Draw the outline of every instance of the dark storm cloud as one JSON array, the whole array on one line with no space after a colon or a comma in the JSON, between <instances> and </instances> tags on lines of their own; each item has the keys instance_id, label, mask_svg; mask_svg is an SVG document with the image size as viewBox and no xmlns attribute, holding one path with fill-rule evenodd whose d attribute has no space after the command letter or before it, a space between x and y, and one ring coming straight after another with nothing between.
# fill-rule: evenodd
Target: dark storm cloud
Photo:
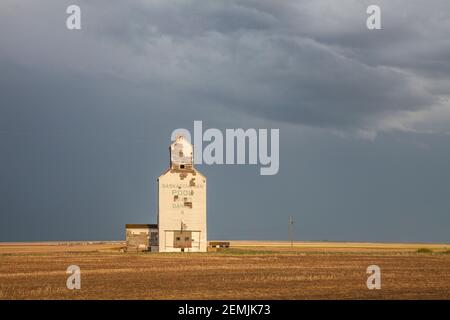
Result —
<instances>
[{"instance_id":1,"label":"dark storm cloud","mask_svg":"<svg viewBox=\"0 0 450 320\"><path fill-rule=\"evenodd\" d=\"M139 1L103 0L1 0L0 5L0 241L31 240L122 239L124 223L156 223L156 179L167 167L170 132L177 127L192 129L193 120L203 120L204 127L227 128L280 128L280 172L275 176L261 177L254 166L200 166L199 170L208 177L208 237L226 239L286 239L288 215L295 215L298 239L313 239L397 241L448 241L449 229L450 150L448 136L428 133L450 132L449 102L450 2L446 0L363 1L351 0L306 0L302 1L232 0ZM378 3L382 9L382 31L370 31L365 28L367 4ZM65 26L67 5L78 3L82 10L82 31L68 31ZM340 138L356 133L374 140Z\"/></svg>"},{"instance_id":2,"label":"dark storm cloud","mask_svg":"<svg viewBox=\"0 0 450 320\"><path fill-rule=\"evenodd\" d=\"M402 1L377 1L382 9L382 31L370 31L365 28L367 1L343 1L337 6L331 6L332 1L291 1L287 2L242 0L230 1L182 1L139 1L124 5L119 1L80 1L83 17L83 29L78 35L52 25L62 19L61 14L64 4L26 4L36 9L25 11L12 2L3 3L3 24L10 23L29 32L22 34L0 32L4 54L11 60L31 61L56 68L66 65L67 71L116 77L125 81L146 84L148 96L165 95L160 87L165 86L193 107L200 105L220 106L248 113L258 117L307 125L336 129L353 129L371 132L388 128L407 129L423 119L422 112L438 107L446 112L448 105L445 98L449 93L448 80L450 76L450 3L446 1L434 1L432 6L420 1L409 1L406 7ZM41 29L33 29L33 19L44 19ZM169 103L160 107L177 108Z\"/></svg>"}]
</instances>

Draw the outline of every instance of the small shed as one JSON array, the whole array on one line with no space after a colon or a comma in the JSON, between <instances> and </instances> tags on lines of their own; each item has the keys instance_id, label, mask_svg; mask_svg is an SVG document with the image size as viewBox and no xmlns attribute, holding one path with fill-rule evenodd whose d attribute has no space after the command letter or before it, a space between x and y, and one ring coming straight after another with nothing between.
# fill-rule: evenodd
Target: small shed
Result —
<instances>
[{"instance_id":1,"label":"small shed","mask_svg":"<svg viewBox=\"0 0 450 320\"><path fill-rule=\"evenodd\" d=\"M142 251L157 251L158 245L158 226L155 224L126 224L126 251L133 251L137 252Z\"/></svg>"},{"instance_id":2,"label":"small shed","mask_svg":"<svg viewBox=\"0 0 450 320\"><path fill-rule=\"evenodd\" d=\"M226 249L230 247L230 242L222 241L210 241L208 247L208 251L212 252L217 251L221 251Z\"/></svg>"}]
</instances>

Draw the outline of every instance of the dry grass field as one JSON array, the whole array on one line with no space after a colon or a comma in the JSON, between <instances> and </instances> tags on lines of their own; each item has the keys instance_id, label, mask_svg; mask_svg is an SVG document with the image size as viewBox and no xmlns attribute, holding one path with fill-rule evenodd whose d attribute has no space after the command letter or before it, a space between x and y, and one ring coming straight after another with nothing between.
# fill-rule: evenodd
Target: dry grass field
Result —
<instances>
[{"instance_id":1,"label":"dry grass field","mask_svg":"<svg viewBox=\"0 0 450 320\"><path fill-rule=\"evenodd\" d=\"M119 242L99 243L0 243L0 299L450 299L450 262L449 245L439 244L411 244L296 242L292 248L288 242L231 241L231 248L224 252L171 254L147 253L124 253L119 251L123 244ZM368 290L366 286L366 267L373 264L380 266L382 274L382 290ZM74 264L81 268L81 290L70 290L66 289L67 267ZM432 252L418 253L419 248L427 248Z\"/></svg>"}]
</instances>

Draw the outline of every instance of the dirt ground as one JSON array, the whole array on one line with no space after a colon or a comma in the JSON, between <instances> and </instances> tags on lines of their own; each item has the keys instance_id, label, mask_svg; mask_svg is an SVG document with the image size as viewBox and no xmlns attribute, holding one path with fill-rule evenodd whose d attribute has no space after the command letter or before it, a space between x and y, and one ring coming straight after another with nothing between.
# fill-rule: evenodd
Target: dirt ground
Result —
<instances>
[{"instance_id":1,"label":"dirt ground","mask_svg":"<svg viewBox=\"0 0 450 320\"><path fill-rule=\"evenodd\" d=\"M0 299L450 299L450 262L449 245L439 244L388 244L296 242L292 248L289 243L277 242L231 241L232 247L224 252L196 253L124 253L119 251L123 244L119 242L101 243L8 243L0 244ZM366 268L374 264L381 268L381 290L368 290L366 284L367 277ZM69 290L66 286L68 265L78 265L81 270L81 290ZM431 253L417 253L418 248L429 248Z\"/></svg>"}]
</instances>

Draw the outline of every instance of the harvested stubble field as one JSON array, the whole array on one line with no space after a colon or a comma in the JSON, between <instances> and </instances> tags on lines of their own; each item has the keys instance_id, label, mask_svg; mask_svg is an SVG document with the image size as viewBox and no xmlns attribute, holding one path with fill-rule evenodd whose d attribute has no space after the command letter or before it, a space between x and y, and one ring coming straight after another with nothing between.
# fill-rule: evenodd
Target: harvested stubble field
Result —
<instances>
[{"instance_id":1,"label":"harvested stubble field","mask_svg":"<svg viewBox=\"0 0 450 320\"><path fill-rule=\"evenodd\" d=\"M121 243L70 243L0 244L0 299L450 299L450 255L447 250L447 245L383 244L351 243L295 243L292 248L287 242L235 242L231 243L232 247L224 252L171 254L157 253L120 253ZM382 290L368 290L366 286L366 267L373 264L381 267ZM66 270L69 265L78 265L81 269L81 290L68 290L66 286L67 275ZM433 253L417 253L418 248L430 248Z\"/></svg>"}]
</instances>

